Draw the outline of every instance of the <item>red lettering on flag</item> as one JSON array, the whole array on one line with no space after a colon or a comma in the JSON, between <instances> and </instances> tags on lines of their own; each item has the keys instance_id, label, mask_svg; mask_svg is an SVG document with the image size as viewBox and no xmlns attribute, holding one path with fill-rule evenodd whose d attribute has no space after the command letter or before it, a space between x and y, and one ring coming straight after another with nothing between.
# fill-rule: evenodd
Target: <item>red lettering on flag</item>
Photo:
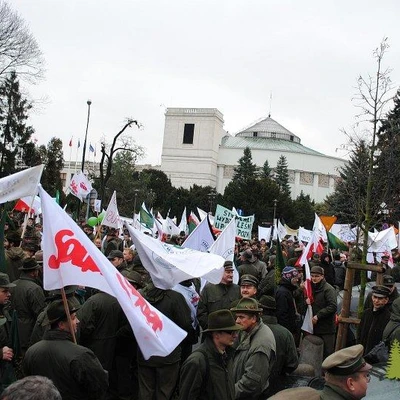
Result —
<instances>
[{"instance_id":1,"label":"red lettering on flag","mask_svg":"<svg viewBox=\"0 0 400 400\"><path fill-rule=\"evenodd\" d=\"M80 187L86 191L88 191L87 187L86 186L83 182L80 182Z\"/></svg>"},{"instance_id":2,"label":"red lettering on flag","mask_svg":"<svg viewBox=\"0 0 400 400\"><path fill-rule=\"evenodd\" d=\"M150 325L154 332L160 331L163 329L163 323L161 319L157 313L151 310L151 309L146 301L134 287L130 284L128 280L118 273L117 278L121 286L128 296L131 297L131 295L137 297L137 301L133 302L134 306L139 307L142 313L145 318L148 325Z\"/></svg>"},{"instance_id":3,"label":"red lettering on flag","mask_svg":"<svg viewBox=\"0 0 400 400\"><path fill-rule=\"evenodd\" d=\"M58 269L61 263L64 263L70 261L74 265L81 268L82 272L92 271L102 273L99 269L92 258L88 253L86 249L77 239L73 238L74 234L71 230L64 229L58 232L55 236L55 244L57 248L58 256L52 254L49 259L49 267L53 269ZM72 237L69 240L68 237Z\"/></svg>"}]
</instances>

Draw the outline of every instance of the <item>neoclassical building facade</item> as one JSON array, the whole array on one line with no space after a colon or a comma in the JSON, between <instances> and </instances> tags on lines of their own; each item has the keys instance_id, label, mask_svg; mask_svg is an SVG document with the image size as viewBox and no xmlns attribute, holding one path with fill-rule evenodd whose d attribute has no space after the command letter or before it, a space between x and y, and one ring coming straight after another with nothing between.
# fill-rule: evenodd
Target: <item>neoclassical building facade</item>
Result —
<instances>
[{"instance_id":1,"label":"neoclassical building facade","mask_svg":"<svg viewBox=\"0 0 400 400\"><path fill-rule=\"evenodd\" d=\"M194 184L205 186L209 185L216 188L219 193L223 193L226 186L233 177L234 169L247 146L251 149L253 162L261 168L267 159L270 167L274 170L281 155L285 156L287 160L292 199L297 197L302 192L317 202L323 201L327 195L333 192L339 168L344 166L346 161L340 158L328 156L302 145L300 138L269 117L261 119L233 136L224 130L224 121L222 113L214 108L167 108L165 115L165 123L161 163L161 169L170 179L174 186L188 188Z\"/></svg>"}]
</instances>

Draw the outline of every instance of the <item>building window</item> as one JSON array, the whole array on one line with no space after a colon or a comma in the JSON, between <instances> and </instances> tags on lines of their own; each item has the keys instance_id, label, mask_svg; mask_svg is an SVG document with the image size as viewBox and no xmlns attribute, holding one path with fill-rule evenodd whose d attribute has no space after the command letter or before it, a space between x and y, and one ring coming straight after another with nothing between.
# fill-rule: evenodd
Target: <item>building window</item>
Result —
<instances>
[{"instance_id":1,"label":"building window","mask_svg":"<svg viewBox=\"0 0 400 400\"><path fill-rule=\"evenodd\" d=\"M195 124L185 124L184 127L183 144L193 144L194 132L194 130Z\"/></svg>"},{"instance_id":2,"label":"building window","mask_svg":"<svg viewBox=\"0 0 400 400\"><path fill-rule=\"evenodd\" d=\"M271 133L271 138L276 138L276 133L274 132Z\"/></svg>"},{"instance_id":3,"label":"building window","mask_svg":"<svg viewBox=\"0 0 400 400\"><path fill-rule=\"evenodd\" d=\"M294 141L294 136L292 135L290 135L290 141L294 142L292 141Z\"/></svg>"},{"instance_id":4,"label":"building window","mask_svg":"<svg viewBox=\"0 0 400 400\"><path fill-rule=\"evenodd\" d=\"M258 132L253 132L253 137L257 137L258 136Z\"/></svg>"}]
</instances>

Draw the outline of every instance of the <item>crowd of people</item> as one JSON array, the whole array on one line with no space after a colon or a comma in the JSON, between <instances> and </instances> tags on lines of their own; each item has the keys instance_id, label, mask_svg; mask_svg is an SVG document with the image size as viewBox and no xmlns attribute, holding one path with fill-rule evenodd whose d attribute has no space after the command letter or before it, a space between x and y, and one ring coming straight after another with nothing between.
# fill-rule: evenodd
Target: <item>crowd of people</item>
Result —
<instances>
[{"instance_id":1,"label":"crowd of people","mask_svg":"<svg viewBox=\"0 0 400 400\"><path fill-rule=\"evenodd\" d=\"M127 232L107 227L96 233L92 227L83 223L81 227L88 237L110 262L110 268L116 268L141 294L152 305L187 332L187 336L179 346L166 357L153 356L146 360L141 353L131 327L116 298L106 293L87 287L65 286L65 299L60 290L45 292L42 283L43 255L41 249L41 224L28 218L23 227L13 215L5 228L5 263L0 274L0 346L2 350L0 376L4 399L19 399L10 388L25 388L30 385L44 385L43 390L58 391L62 399L143 399L147 400L188 399L266 399L275 394L281 380L288 374L299 373L302 341L307 334L302 329L307 308L311 305L313 333L323 344L321 363L326 382L324 390L318 393L302 389L296 393L309 393L309 398L347 398L345 393L352 393L354 399L365 397L371 360L369 352L383 339L389 343L400 338L400 300L395 284L400 281L399 266L390 267L386 255L379 261L384 270L383 285L375 285L367 298L358 336L352 336L349 331L347 348L335 353L336 321L338 312L337 295L344 285L348 253L327 250L310 258L312 297L306 296L303 266L297 263L304 247L302 243L285 239L281 244L286 266L282 270L275 269L278 249L276 242L267 243L264 239L238 242L235 247L234 260L225 262L223 275L220 284L203 283L196 278L181 282L172 289L160 289L154 285ZM183 234L166 238L170 244L179 245L185 240ZM238 284L234 283L235 267L239 276ZM394 260L399 261L397 254L393 254ZM37 375L51 380L41 380Z\"/></svg>"}]
</instances>

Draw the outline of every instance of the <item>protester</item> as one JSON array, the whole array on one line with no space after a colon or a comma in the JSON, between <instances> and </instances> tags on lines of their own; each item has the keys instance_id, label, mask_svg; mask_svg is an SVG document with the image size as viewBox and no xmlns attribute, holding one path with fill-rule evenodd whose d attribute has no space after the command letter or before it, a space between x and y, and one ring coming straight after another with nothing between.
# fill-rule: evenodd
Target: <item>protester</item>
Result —
<instances>
[{"instance_id":1,"label":"protester","mask_svg":"<svg viewBox=\"0 0 400 400\"><path fill-rule=\"evenodd\" d=\"M382 339L391 346L392 346L394 340L397 340L400 344L400 298L398 298L393 302L391 312L390 319L386 326L384 330Z\"/></svg>"},{"instance_id":2,"label":"protester","mask_svg":"<svg viewBox=\"0 0 400 400\"><path fill-rule=\"evenodd\" d=\"M16 232L9 232L6 237L4 241L6 268L6 272L12 282L19 278L21 272L19 269L22 265L23 260L26 258L26 254L20 246L21 240L20 234Z\"/></svg>"},{"instance_id":3,"label":"protester","mask_svg":"<svg viewBox=\"0 0 400 400\"><path fill-rule=\"evenodd\" d=\"M10 289L16 286L10 282L8 275L4 273L0 273L0 346L1 350L0 355L0 383L1 385L0 390L12 382L14 378L14 370L12 362L14 358L14 354L11 333L11 317L7 309L9 304L11 295Z\"/></svg>"},{"instance_id":4,"label":"protester","mask_svg":"<svg viewBox=\"0 0 400 400\"><path fill-rule=\"evenodd\" d=\"M285 327L291 332L293 336L296 336L300 328L299 324L300 316L297 311L294 298L293 293L299 286L300 280L300 276L296 268L288 266L282 270L282 277L278 286L275 296L277 308L276 316L279 324Z\"/></svg>"},{"instance_id":5,"label":"protester","mask_svg":"<svg viewBox=\"0 0 400 400\"><path fill-rule=\"evenodd\" d=\"M360 326L360 334L359 341L363 346L365 350L365 355L369 353L375 345L376 346L382 339L384 330L390 319L390 311L388 305L390 290L384 286L374 286L372 290L372 297L373 307L365 310L361 319Z\"/></svg>"},{"instance_id":6,"label":"protester","mask_svg":"<svg viewBox=\"0 0 400 400\"><path fill-rule=\"evenodd\" d=\"M389 309L391 310L393 301L399 297L399 293L395 284L395 282L394 278L390 275L383 275L383 286L387 287L390 291L388 305ZM367 296L364 303L364 309L371 308L373 308L372 296L373 292L371 291L370 291Z\"/></svg>"},{"instance_id":7,"label":"protester","mask_svg":"<svg viewBox=\"0 0 400 400\"><path fill-rule=\"evenodd\" d=\"M220 283L216 284L207 283L201 293L198 308L197 316L200 324L203 329L207 329L208 319L208 315L212 312L222 309L228 309L234 301L240 299L240 287L233 283L233 276L234 270L232 261L225 261L224 266L224 273Z\"/></svg>"},{"instance_id":8,"label":"protester","mask_svg":"<svg viewBox=\"0 0 400 400\"><path fill-rule=\"evenodd\" d=\"M179 372L181 356L181 349L178 345L170 354L164 357L152 356L146 361L140 351L138 354L138 369L139 391L139 398L144 400L159 399L170 399L175 390L179 377ZM185 299L181 294L173 290L167 290L156 288L151 282L141 291L144 298L153 306L187 332L193 330L190 311Z\"/></svg>"},{"instance_id":9,"label":"protester","mask_svg":"<svg viewBox=\"0 0 400 400\"><path fill-rule=\"evenodd\" d=\"M235 383L235 399L265 399L269 384L269 378L276 359L276 343L272 331L262 322L261 318L262 308L259 307L257 300L250 298L242 298L235 307L231 309L235 316L237 324L241 325L243 329L239 334L234 346L235 350L233 365L233 375Z\"/></svg>"},{"instance_id":10,"label":"protester","mask_svg":"<svg viewBox=\"0 0 400 400\"><path fill-rule=\"evenodd\" d=\"M233 371L232 356L234 352L231 348L237 335L237 332L242 329L242 326L235 323L235 319L229 310L219 310L209 314L208 319L208 328L202 334L206 336L204 342L188 358L183 365L181 371L180 377L179 400L202 400L214 399L225 400L231 400L235 399L235 384L233 378Z\"/></svg>"},{"instance_id":11,"label":"protester","mask_svg":"<svg viewBox=\"0 0 400 400\"><path fill-rule=\"evenodd\" d=\"M369 372L372 367L362 357L364 350L363 345L356 345L338 351L326 358L322 364L322 367L325 372L325 385L320 395L321 400L345 399L344 400L352 399L356 400L361 399L366 396L368 385L370 378Z\"/></svg>"},{"instance_id":12,"label":"protester","mask_svg":"<svg viewBox=\"0 0 400 400\"><path fill-rule=\"evenodd\" d=\"M239 282L240 288L241 298L248 297L256 298L257 294L257 288L259 283L257 279L257 278L252 275L244 274L246 275L242 275Z\"/></svg>"},{"instance_id":13,"label":"protester","mask_svg":"<svg viewBox=\"0 0 400 400\"><path fill-rule=\"evenodd\" d=\"M50 305L47 310L47 315L51 328L44 336L44 339L29 348L23 361L23 369L25 376L34 375L44 376L52 380L59 391L63 400L100 400L105 398L108 385L108 378L98 359L91 350L73 343L69 324L62 300L57 300ZM68 302L68 307L71 318L72 329L76 332L79 322L76 313L77 309Z\"/></svg>"},{"instance_id":14,"label":"protester","mask_svg":"<svg viewBox=\"0 0 400 400\"><path fill-rule=\"evenodd\" d=\"M298 366L299 362L297 350L293 336L289 330L279 324L276 317L276 300L271 296L263 296L258 300L263 310L262 319L263 323L270 328L274 336L276 344L276 361L273 366L271 372L270 382L271 390L274 386L274 383L278 382L280 376L293 372Z\"/></svg>"},{"instance_id":15,"label":"protester","mask_svg":"<svg viewBox=\"0 0 400 400\"><path fill-rule=\"evenodd\" d=\"M60 393L51 380L43 376L29 376L17 381L6 388L2 393L0 397L0 400L62 400Z\"/></svg>"},{"instance_id":16,"label":"protester","mask_svg":"<svg viewBox=\"0 0 400 400\"><path fill-rule=\"evenodd\" d=\"M312 291L313 295L312 310L313 315L312 319L313 329L313 334L321 338L324 343L324 348L323 353L325 358L334 352L336 327L335 324L335 320L337 308L337 298L335 289L324 279L324 268L315 265L311 270ZM308 305L310 303L310 299L306 299Z\"/></svg>"},{"instance_id":17,"label":"protester","mask_svg":"<svg viewBox=\"0 0 400 400\"><path fill-rule=\"evenodd\" d=\"M20 278L14 282L15 286L12 290L11 308L16 311L18 320L18 328L20 347L23 355L28 348L30 340L37 318L46 305L44 292L42 288L38 283L39 269L43 267L33 258L26 258L20 268L21 272Z\"/></svg>"}]
</instances>

